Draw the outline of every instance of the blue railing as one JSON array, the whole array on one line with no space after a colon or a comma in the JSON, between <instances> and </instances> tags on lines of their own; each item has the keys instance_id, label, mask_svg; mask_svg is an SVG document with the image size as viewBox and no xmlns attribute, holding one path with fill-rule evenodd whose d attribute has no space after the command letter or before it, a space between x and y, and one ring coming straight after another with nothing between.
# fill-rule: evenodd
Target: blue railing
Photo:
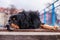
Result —
<instances>
[{"instance_id":1,"label":"blue railing","mask_svg":"<svg viewBox=\"0 0 60 40\"><path fill-rule=\"evenodd\" d=\"M44 14L44 23L46 24L47 23L46 20L46 11L47 13L46 9L50 7L52 8L49 10L48 11L52 10L51 11L52 15L52 24L49 24L54 26L56 22L56 15L55 8L59 7L60 5L59 3L59 5L55 7L55 5L54 4L60 0L57 0L54 2L44 9L43 8ZM53 7L51 7L51 6L52 6Z\"/></svg>"}]
</instances>

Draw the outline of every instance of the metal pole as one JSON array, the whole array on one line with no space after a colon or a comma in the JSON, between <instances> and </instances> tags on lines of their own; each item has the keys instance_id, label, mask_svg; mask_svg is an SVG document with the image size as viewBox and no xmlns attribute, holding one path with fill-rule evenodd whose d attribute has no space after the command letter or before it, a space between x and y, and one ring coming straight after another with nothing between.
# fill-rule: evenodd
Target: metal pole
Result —
<instances>
[{"instance_id":1,"label":"metal pole","mask_svg":"<svg viewBox=\"0 0 60 40\"><path fill-rule=\"evenodd\" d=\"M44 8L44 22L46 25L46 12Z\"/></svg>"},{"instance_id":2,"label":"metal pole","mask_svg":"<svg viewBox=\"0 0 60 40\"><path fill-rule=\"evenodd\" d=\"M52 25L54 26L56 21L55 18L55 11L54 2L52 5Z\"/></svg>"}]
</instances>

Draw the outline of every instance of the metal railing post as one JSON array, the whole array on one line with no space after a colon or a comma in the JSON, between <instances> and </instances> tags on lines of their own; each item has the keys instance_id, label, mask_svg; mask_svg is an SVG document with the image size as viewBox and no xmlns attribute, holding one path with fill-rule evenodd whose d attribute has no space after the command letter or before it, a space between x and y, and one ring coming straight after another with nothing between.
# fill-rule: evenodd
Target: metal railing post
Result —
<instances>
[{"instance_id":1,"label":"metal railing post","mask_svg":"<svg viewBox=\"0 0 60 40\"><path fill-rule=\"evenodd\" d=\"M55 18L56 18L55 14L55 10L54 3L52 5L52 25L54 26L56 21Z\"/></svg>"},{"instance_id":2,"label":"metal railing post","mask_svg":"<svg viewBox=\"0 0 60 40\"><path fill-rule=\"evenodd\" d=\"M44 8L44 22L46 25L46 10Z\"/></svg>"}]
</instances>

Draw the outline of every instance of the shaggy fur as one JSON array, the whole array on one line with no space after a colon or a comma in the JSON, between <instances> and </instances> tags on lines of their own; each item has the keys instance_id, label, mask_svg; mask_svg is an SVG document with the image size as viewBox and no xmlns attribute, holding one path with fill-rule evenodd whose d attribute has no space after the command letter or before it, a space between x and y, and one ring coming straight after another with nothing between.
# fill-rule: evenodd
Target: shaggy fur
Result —
<instances>
[{"instance_id":1,"label":"shaggy fur","mask_svg":"<svg viewBox=\"0 0 60 40\"><path fill-rule=\"evenodd\" d=\"M30 12L22 11L23 12L19 12L18 14L10 16L9 21L8 19L9 26L7 26L7 29L9 29L9 27L10 27L12 23L18 25L19 27L19 29L34 29L39 28L41 23L39 15L39 12L35 12L31 11Z\"/></svg>"}]
</instances>

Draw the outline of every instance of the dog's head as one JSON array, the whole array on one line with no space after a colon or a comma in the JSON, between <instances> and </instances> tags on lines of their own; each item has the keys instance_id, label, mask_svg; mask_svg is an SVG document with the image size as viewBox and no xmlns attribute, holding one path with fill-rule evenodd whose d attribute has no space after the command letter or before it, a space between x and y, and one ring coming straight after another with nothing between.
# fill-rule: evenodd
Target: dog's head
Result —
<instances>
[{"instance_id":1,"label":"dog's head","mask_svg":"<svg viewBox=\"0 0 60 40\"><path fill-rule=\"evenodd\" d=\"M25 12L24 11L20 12L19 13L15 15L11 15L8 22L11 26L12 23L18 25L18 26L22 26L23 24L22 23L24 22L25 18Z\"/></svg>"},{"instance_id":2,"label":"dog's head","mask_svg":"<svg viewBox=\"0 0 60 40\"><path fill-rule=\"evenodd\" d=\"M14 15L10 16L8 23L9 22L15 22L17 19L17 15Z\"/></svg>"}]
</instances>

